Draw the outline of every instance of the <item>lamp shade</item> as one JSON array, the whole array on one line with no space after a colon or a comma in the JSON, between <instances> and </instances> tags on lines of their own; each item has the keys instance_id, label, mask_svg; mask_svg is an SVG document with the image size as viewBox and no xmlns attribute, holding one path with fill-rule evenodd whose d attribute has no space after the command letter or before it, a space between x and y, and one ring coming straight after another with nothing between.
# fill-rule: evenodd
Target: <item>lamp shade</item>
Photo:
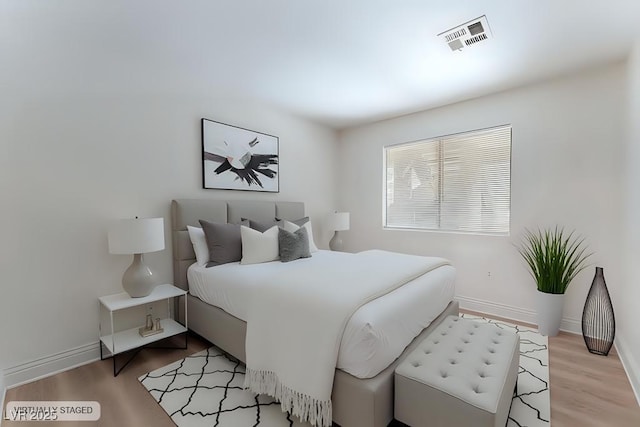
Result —
<instances>
[{"instance_id":1,"label":"lamp shade","mask_svg":"<svg viewBox=\"0 0 640 427\"><path fill-rule=\"evenodd\" d=\"M350 226L350 216L349 212L334 212L332 219L332 226L333 230L338 231L342 231L349 230Z\"/></svg>"},{"instance_id":2,"label":"lamp shade","mask_svg":"<svg viewBox=\"0 0 640 427\"><path fill-rule=\"evenodd\" d=\"M164 235L164 222L163 218L145 218L141 219L124 219L116 221L109 229L108 236L109 252L112 254L139 254L153 252L163 250L165 246Z\"/></svg>"}]
</instances>

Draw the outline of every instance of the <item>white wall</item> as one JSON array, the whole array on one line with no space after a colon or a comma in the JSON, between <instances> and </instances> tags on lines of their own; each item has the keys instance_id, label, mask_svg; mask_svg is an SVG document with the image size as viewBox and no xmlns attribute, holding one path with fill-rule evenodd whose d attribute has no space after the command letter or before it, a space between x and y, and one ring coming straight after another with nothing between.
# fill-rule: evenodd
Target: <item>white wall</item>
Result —
<instances>
[{"instance_id":1,"label":"white wall","mask_svg":"<svg viewBox=\"0 0 640 427\"><path fill-rule=\"evenodd\" d=\"M97 297L121 291L120 280L132 257L109 255L105 231L112 220L128 217L164 216L166 250L146 255L145 259L163 282L172 282L170 223L170 199L175 198L253 198L265 200L298 200L306 202L307 213L312 216L316 240L325 248L330 237L320 221L335 208L333 174L327 172L335 157L335 132L273 109L235 99L226 99L186 93L180 96L159 91L154 94L91 94L84 91L57 93L54 88L41 96L16 90L4 92L0 132L2 167L2 234L0 322L1 333L0 358L8 369L6 381L11 385L16 369L28 361L59 368L56 359L80 361L97 355L98 313ZM200 117L208 118L280 136L280 194L202 190ZM68 351L84 354L76 358Z\"/></svg>"},{"instance_id":2,"label":"white wall","mask_svg":"<svg viewBox=\"0 0 640 427\"><path fill-rule=\"evenodd\" d=\"M535 287L514 245L518 242L524 227L564 226L583 234L594 254L592 264L604 267L608 285L615 291L625 279L620 260L622 190L621 185L624 175L623 143L625 72L625 64L615 65L573 76L347 130L340 133L338 186L339 208L351 212L351 229L343 235L348 250L379 248L426 255L443 256L452 260L458 270L457 293L464 306L533 322ZM494 126L504 124L513 125L512 165L511 237L382 230L382 154L385 145ZM564 327L579 332L583 304L595 270L591 267L578 276L569 289L566 298ZM613 302L619 305L621 297Z\"/></svg>"},{"instance_id":3,"label":"white wall","mask_svg":"<svg viewBox=\"0 0 640 427\"><path fill-rule=\"evenodd\" d=\"M640 38L635 44L628 61L628 129L626 158L627 164L626 188L627 214L625 222L626 243L626 270L624 296L617 312L617 339L616 345L632 383L639 403L640 403L640 330L637 326L637 313L640 300L639 272L638 263L640 259L640 225L638 221L640 217L640 193L637 188L640 180Z\"/></svg>"}]
</instances>

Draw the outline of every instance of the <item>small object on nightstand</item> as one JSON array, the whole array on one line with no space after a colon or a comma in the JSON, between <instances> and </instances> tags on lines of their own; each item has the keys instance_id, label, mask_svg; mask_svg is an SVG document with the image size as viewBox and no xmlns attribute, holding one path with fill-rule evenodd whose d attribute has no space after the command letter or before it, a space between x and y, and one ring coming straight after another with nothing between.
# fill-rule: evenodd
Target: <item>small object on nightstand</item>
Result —
<instances>
[{"instance_id":1,"label":"small object on nightstand","mask_svg":"<svg viewBox=\"0 0 640 427\"><path fill-rule=\"evenodd\" d=\"M146 337L160 333L161 333L165 330L160 326L160 318L156 318L154 323L150 314L146 315L146 325L139 328L139 333L142 337Z\"/></svg>"}]
</instances>

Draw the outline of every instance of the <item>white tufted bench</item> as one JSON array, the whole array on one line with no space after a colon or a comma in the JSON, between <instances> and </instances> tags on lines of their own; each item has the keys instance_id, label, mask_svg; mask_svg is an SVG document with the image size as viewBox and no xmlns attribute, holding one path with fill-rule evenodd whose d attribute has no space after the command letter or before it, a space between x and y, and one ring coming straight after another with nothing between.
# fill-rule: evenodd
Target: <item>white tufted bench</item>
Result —
<instances>
[{"instance_id":1,"label":"white tufted bench","mask_svg":"<svg viewBox=\"0 0 640 427\"><path fill-rule=\"evenodd\" d=\"M519 350L519 338L517 334L487 323L449 316L395 369L395 419L411 426L474 427L502 427L506 425L518 374Z\"/></svg>"}]
</instances>

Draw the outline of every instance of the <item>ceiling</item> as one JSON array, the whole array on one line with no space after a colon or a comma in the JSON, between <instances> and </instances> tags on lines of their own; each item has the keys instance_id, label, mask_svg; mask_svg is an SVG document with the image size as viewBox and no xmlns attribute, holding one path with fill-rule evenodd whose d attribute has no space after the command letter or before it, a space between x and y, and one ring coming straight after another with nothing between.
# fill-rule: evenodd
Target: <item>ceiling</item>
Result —
<instances>
[{"instance_id":1,"label":"ceiling","mask_svg":"<svg viewBox=\"0 0 640 427\"><path fill-rule=\"evenodd\" d=\"M60 94L177 93L195 92L207 97L235 96L271 105L338 129L456 102L624 59L634 39L639 40L640 0L460 0L454 1L416 0L92 0L0 0L0 85L1 89L41 96ZM481 15L486 15L494 38L462 52L452 52L436 35Z\"/></svg>"}]
</instances>

